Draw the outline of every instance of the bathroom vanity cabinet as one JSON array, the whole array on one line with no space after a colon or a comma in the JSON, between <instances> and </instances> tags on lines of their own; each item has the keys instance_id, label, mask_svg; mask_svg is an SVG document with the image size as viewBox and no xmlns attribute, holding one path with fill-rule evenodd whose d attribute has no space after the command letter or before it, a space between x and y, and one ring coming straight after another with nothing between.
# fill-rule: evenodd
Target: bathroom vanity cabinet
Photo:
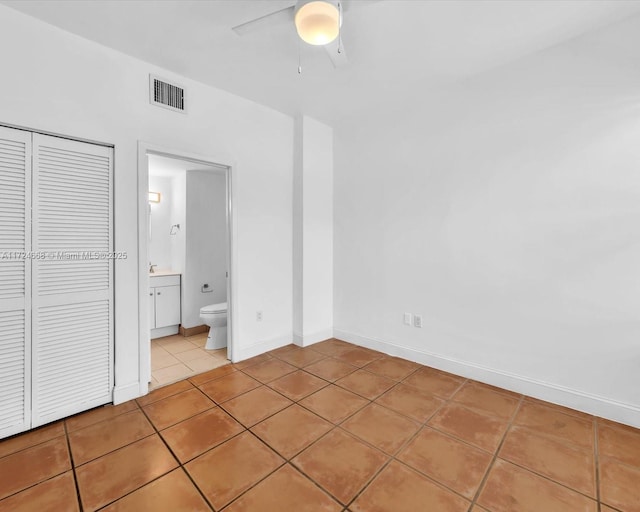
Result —
<instances>
[{"instance_id":1,"label":"bathroom vanity cabinet","mask_svg":"<svg viewBox=\"0 0 640 512\"><path fill-rule=\"evenodd\" d=\"M181 278L180 274L169 275L150 276L149 283L150 281L148 308L149 306L149 318L151 333L151 339L153 339L178 333L181 320Z\"/></svg>"}]
</instances>

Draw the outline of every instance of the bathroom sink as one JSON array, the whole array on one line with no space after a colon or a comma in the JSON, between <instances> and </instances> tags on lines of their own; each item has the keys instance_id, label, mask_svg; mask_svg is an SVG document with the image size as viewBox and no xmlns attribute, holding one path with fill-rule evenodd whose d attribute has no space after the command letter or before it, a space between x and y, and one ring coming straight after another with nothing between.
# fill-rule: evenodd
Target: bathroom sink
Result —
<instances>
[{"instance_id":1,"label":"bathroom sink","mask_svg":"<svg viewBox=\"0 0 640 512\"><path fill-rule=\"evenodd\" d=\"M169 270L156 270L152 273L149 273L149 277L172 276L170 275L180 275L180 272L173 271Z\"/></svg>"}]
</instances>

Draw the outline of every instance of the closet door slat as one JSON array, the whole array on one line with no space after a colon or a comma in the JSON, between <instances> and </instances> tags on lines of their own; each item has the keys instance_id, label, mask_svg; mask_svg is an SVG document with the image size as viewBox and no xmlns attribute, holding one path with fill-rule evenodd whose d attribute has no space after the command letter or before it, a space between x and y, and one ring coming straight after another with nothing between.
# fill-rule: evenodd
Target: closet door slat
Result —
<instances>
[{"instance_id":1,"label":"closet door slat","mask_svg":"<svg viewBox=\"0 0 640 512\"><path fill-rule=\"evenodd\" d=\"M33 145L33 250L46 253L47 257L33 261L33 409L32 426L37 426L111 401L113 385L113 260L92 257L98 253L108 254L113 251L112 226L112 148L34 134Z\"/></svg>"},{"instance_id":2,"label":"closet door slat","mask_svg":"<svg viewBox=\"0 0 640 512\"><path fill-rule=\"evenodd\" d=\"M31 266L25 255L31 248L31 206L30 201L31 179L31 132L0 127L0 439L28 429L31 422L31 363L30 282Z\"/></svg>"}]
</instances>

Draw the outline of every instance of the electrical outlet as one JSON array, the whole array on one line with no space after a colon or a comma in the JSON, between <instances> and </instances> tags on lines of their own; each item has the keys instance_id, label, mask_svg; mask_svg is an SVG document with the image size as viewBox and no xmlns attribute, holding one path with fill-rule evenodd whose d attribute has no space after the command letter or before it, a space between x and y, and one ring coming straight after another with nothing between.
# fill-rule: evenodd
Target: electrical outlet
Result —
<instances>
[{"instance_id":1,"label":"electrical outlet","mask_svg":"<svg viewBox=\"0 0 640 512\"><path fill-rule=\"evenodd\" d=\"M263 317L263 312L261 311L257 311L256 314L256 320L258 321L262 321Z\"/></svg>"},{"instance_id":2,"label":"electrical outlet","mask_svg":"<svg viewBox=\"0 0 640 512\"><path fill-rule=\"evenodd\" d=\"M405 311L404 315L404 319L403 321L405 325L411 326L412 324L412 314L410 313L406 313Z\"/></svg>"},{"instance_id":3,"label":"electrical outlet","mask_svg":"<svg viewBox=\"0 0 640 512\"><path fill-rule=\"evenodd\" d=\"M414 315L414 327L421 328L422 328L422 315Z\"/></svg>"}]
</instances>

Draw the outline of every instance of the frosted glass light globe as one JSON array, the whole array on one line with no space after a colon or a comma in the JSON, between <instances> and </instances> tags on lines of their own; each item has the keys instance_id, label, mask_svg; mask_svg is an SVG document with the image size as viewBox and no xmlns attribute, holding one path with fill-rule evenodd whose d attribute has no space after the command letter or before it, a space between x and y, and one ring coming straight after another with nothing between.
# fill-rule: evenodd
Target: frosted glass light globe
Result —
<instances>
[{"instance_id":1,"label":"frosted glass light globe","mask_svg":"<svg viewBox=\"0 0 640 512\"><path fill-rule=\"evenodd\" d=\"M311 45L325 45L336 39L339 35L340 15L337 5L324 0L316 0L308 2L300 2L297 8L294 20L298 34L302 40Z\"/></svg>"}]
</instances>

